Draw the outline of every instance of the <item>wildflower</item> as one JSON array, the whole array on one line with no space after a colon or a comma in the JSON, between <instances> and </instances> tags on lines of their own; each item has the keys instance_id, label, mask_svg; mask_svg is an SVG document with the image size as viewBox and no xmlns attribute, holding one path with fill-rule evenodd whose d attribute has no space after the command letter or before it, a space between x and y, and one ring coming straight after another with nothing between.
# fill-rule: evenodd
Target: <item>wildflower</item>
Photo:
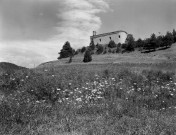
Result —
<instances>
[{"instance_id":1,"label":"wildflower","mask_svg":"<svg viewBox=\"0 0 176 135\"><path fill-rule=\"evenodd\" d=\"M25 77L28 78L28 76Z\"/></svg>"},{"instance_id":2,"label":"wildflower","mask_svg":"<svg viewBox=\"0 0 176 135\"><path fill-rule=\"evenodd\" d=\"M53 78L55 75L52 75Z\"/></svg>"},{"instance_id":3,"label":"wildflower","mask_svg":"<svg viewBox=\"0 0 176 135\"><path fill-rule=\"evenodd\" d=\"M58 88L56 89L59 91L62 89Z\"/></svg>"},{"instance_id":4,"label":"wildflower","mask_svg":"<svg viewBox=\"0 0 176 135\"><path fill-rule=\"evenodd\" d=\"M77 98L76 101L80 101L79 102L83 100L81 98Z\"/></svg>"},{"instance_id":5,"label":"wildflower","mask_svg":"<svg viewBox=\"0 0 176 135\"><path fill-rule=\"evenodd\" d=\"M93 89L92 92L94 93L98 90L95 89Z\"/></svg>"},{"instance_id":6,"label":"wildflower","mask_svg":"<svg viewBox=\"0 0 176 135\"><path fill-rule=\"evenodd\" d=\"M39 103L39 101L36 101L36 103Z\"/></svg>"},{"instance_id":7,"label":"wildflower","mask_svg":"<svg viewBox=\"0 0 176 135\"><path fill-rule=\"evenodd\" d=\"M115 80L115 78L112 78L112 80Z\"/></svg>"},{"instance_id":8,"label":"wildflower","mask_svg":"<svg viewBox=\"0 0 176 135\"><path fill-rule=\"evenodd\" d=\"M173 96L175 94L172 93L169 95Z\"/></svg>"},{"instance_id":9,"label":"wildflower","mask_svg":"<svg viewBox=\"0 0 176 135\"><path fill-rule=\"evenodd\" d=\"M97 94L102 94L102 92L100 91L98 91Z\"/></svg>"}]
</instances>

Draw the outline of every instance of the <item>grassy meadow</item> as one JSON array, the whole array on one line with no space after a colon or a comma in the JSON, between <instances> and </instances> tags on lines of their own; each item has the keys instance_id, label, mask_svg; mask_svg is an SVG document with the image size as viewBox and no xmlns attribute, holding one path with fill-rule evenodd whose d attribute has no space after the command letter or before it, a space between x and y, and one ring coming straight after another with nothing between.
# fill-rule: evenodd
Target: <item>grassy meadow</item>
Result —
<instances>
[{"instance_id":1,"label":"grassy meadow","mask_svg":"<svg viewBox=\"0 0 176 135\"><path fill-rule=\"evenodd\" d=\"M144 63L101 63L97 64L93 63L89 64L71 64L59 65L52 63L40 66L34 69L19 71L10 74L6 73L0 76L0 87L1 91L0 104L0 134L7 135L172 135L176 134L176 80L175 71L176 63L172 62L152 63Z\"/></svg>"}]
</instances>

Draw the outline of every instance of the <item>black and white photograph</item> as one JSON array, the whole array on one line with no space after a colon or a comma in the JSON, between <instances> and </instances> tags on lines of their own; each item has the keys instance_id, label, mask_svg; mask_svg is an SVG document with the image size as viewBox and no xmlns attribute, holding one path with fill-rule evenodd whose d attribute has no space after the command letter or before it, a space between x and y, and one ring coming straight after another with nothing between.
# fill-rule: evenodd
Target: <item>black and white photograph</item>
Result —
<instances>
[{"instance_id":1,"label":"black and white photograph","mask_svg":"<svg viewBox=\"0 0 176 135\"><path fill-rule=\"evenodd\" d=\"M0 0L0 135L176 135L176 0Z\"/></svg>"}]
</instances>

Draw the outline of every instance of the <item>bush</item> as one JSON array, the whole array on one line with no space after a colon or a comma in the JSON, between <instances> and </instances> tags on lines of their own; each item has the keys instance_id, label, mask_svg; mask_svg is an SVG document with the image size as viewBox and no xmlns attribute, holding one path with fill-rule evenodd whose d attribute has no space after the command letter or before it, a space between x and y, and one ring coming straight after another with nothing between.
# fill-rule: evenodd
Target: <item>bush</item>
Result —
<instances>
[{"instance_id":1,"label":"bush","mask_svg":"<svg viewBox=\"0 0 176 135\"><path fill-rule=\"evenodd\" d=\"M117 47L116 52L116 53L120 53L121 52L121 48L119 47Z\"/></svg>"},{"instance_id":2,"label":"bush","mask_svg":"<svg viewBox=\"0 0 176 135\"><path fill-rule=\"evenodd\" d=\"M91 40L91 42L89 46L92 51L95 49L95 45L93 40Z\"/></svg>"},{"instance_id":3,"label":"bush","mask_svg":"<svg viewBox=\"0 0 176 135\"><path fill-rule=\"evenodd\" d=\"M91 51L89 49L85 52L83 62L88 62L92 61Z\"/></svg>"},{"instance_id":4,"label":"bush","mask_svg":"<svg viewBox=\"0 0 176 135\"><path fill-rule=\"evenodd\" d=\"M81 53L84 53L86 51L86 47L84 45L81 50Z\"/></svg>"},{"instance_id":5,"label":"bush","mask_svg":"<svg viewBox=\"0 0 176 135\"><path fill-rule=\"evenodd\" d=\"M117 46L113 40L111 40L108 45L109 48L113 48Z\"/></svg>"},{"instance_id":6,"label":"bush","mask_svg":"<svg viewBox=\"0 0 176 135\"><path fill-rule=\"evenodd\" d=\"M103 49L104 50L102 45L99 45L98 43L97 48L97 54L99 54L103 53Z\"/></svg>"}]
</instances>

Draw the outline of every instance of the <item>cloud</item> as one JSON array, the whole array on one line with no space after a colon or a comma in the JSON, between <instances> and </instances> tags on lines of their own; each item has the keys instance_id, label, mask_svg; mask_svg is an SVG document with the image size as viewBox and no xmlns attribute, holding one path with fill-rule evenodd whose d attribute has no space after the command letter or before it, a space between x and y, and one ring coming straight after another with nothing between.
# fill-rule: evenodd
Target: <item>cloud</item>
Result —
<instances>
[{"instance_id":1,"label":"cloud","mask_svg":"<svg viewBox=\"0 0 176 135\"><path fill-rule=\"evenodd\" d=\"M62 2L62 3L64 6L64 8L60 12L58 15L59 18L62 18L62 22L60 22L58 28L57 26L57 30L62 34L60 34L54 37L55 39L60 38L58 39L63 39L64 41L69 40L75 48L78 48L82 46L86 46L88 45L90 41L89 40L90 35L92 35L92 31L95 30L99 30L100 26L101 28L102 21L101 23L101 18L97 15L98 13L107 11L109 8L109 7L106 1L102 0L92 1L94 0L67 0Z\"/></svg>"},{"instance_id":2,"label":"cloud","mask_svg":"<svg viewBox=\"0 0 176 135\"><path fill-rule=\"evenodd\" d=\"M108 0L44 0L5 0L1 2L0 26L1 30L0 35L0 61L9 61L16 64L29 67L33 67L34 63L36 65L42 62L49 61L57 58L59 50L61 49L63 45L66 41L70 41L72 47L76 49L85 46L89 45L91 35L93 30L99 31L102 23L101 19L98 14L109 10Z\"/></svg>"}]
</instances>

